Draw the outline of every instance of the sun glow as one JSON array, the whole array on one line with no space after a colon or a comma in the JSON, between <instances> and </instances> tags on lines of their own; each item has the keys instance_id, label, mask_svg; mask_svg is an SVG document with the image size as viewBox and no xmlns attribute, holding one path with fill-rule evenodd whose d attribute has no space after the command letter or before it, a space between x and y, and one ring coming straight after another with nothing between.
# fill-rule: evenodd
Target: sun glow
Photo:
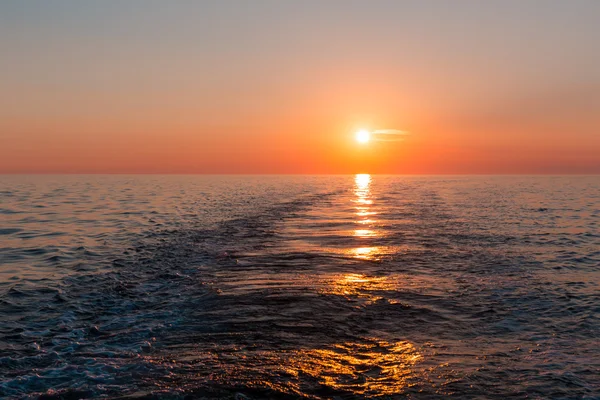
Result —
<instances>
[{"instance_id":1,"label":"sun glow","mask_svg":"<svg viewBox=\"0 0 600 400\"><path fill-rule=\"evenodd\" d=\"M370 133L366 130L361 130L356 133L356 140L360 143L367 143L370 139Z\"/></svg>"}]
</instances>

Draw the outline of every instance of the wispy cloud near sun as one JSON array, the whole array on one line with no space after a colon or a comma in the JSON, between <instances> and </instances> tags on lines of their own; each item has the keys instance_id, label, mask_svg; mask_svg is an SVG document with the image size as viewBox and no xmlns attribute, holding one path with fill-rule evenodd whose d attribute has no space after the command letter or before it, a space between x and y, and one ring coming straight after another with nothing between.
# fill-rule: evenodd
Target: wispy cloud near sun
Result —
<instances>
[{"instance_id":1,"label":"wispy cloud near sun","mask_svg":"<svg viewBox=\"0 0 600 400\"><path fill-rule=\"evenodd\" d=\"M404 136L410 135L410 132L402 130L394 129L379 129L371 132L374 141L400 141L404 140Z\"/></svg>"}]
</instances>

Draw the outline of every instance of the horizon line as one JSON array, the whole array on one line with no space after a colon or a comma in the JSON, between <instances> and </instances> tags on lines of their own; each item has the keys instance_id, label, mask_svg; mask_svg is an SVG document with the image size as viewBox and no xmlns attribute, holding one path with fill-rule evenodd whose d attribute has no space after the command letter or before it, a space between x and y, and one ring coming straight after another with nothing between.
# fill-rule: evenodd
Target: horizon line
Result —
<instances>
[{"instance_id":1,"label":"horizon line","mask_svg":"<svg viewBox=\"0 0 600 400\"><path fill-rule=\"evenodd\" d=\"M369 175L398 176L600 176L600 172L582 173L559 172L553 173L530 172L514 173L379 173L359 172L337 173L263 173L265 172L253 173L203 172L0 172L0 176L5 176L42 175L46 176L55 175L198 175L221 176L329 176L358 175L365 174Z\"/></svg>"}]
</instances>

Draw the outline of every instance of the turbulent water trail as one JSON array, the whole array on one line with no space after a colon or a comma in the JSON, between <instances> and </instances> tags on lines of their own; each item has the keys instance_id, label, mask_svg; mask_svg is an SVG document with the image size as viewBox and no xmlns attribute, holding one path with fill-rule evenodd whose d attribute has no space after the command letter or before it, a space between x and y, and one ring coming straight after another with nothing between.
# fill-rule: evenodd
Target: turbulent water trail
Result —
<instances>
[{"instance_id":1,"label":"turbulent water trail","mask_svg":"<svg viewBox=\"0 0 600 400\"><path fill-rule=\"evenodd\" d=\"M5 356L0 358L0 366L4 378L0 391L1 396L18 396L28 393L35 395L55 391L59 397L69 393L80 396L134 392L155 374L157 379L167 374L166 370L144 359L143 354L149 353L158 340L172 334L179 335L179 328L192 310L204 307L217 297L219 291L211 285L204 273L207 265L217 269L234 261L228 253L234 247L239 250L255 245L269 236L269 222L262 214L228 221L209 229L194 228L190 225L185 229L156 229L141 236L111 262L113 268L108 272L79 273L60 280L42 279L32 282L14 282L2 298L1 311L9 317L2 329L2 351ZM298 200L281 204L261 211L274 218L301 208L317 196L303 196ZM133 377L147 376L138 382Z\"/></svg>"}]
</instances>

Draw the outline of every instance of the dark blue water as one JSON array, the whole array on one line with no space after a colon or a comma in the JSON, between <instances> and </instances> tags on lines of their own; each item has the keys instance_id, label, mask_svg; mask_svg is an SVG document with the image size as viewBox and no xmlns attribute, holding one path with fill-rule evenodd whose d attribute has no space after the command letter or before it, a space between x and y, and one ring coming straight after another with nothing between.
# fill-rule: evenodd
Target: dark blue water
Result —
<instances>
[{"instance_id":1,"label":"dark blue water","mask_svg":"<svg viewBox=\"0 0 600 400\"><path fill-rule=\"evenodd\" d=\"M600 398L600 177L417 177L360 175L321 177L86 176L0 176L0 398L164 397L169 398L312 398L335 399L370 398Z\"/></svg>"}]
</instances>

